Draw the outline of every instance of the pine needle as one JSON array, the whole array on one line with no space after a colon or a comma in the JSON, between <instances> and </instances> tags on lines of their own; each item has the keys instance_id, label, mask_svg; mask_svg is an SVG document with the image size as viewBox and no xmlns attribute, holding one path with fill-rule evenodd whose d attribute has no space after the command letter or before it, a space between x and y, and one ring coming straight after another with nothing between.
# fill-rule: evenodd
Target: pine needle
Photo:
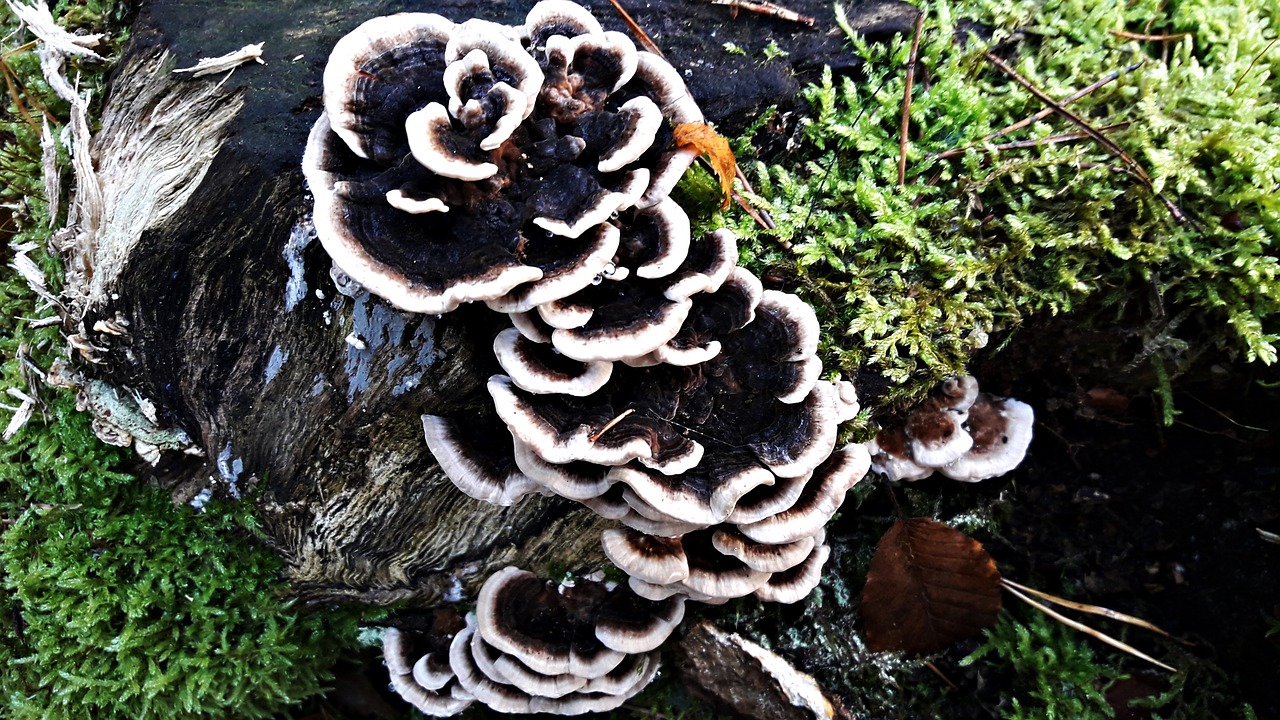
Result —
<instances>
[{"instance_id":1,"label":"pine needle","mask_svg":"<svg viewBox=\"0 0 1280 720\"><path fill-rule=\"evenodd\" d=\"M1065 625L1125 652L1144 660L1173 673L1180 673L1177 669L1159 661L1123 642L1072 619L1035 600L1019 591L1010 581L1002 579L1002 584L1006 590L1018 598Z\"/></svg>"}]
</instances>

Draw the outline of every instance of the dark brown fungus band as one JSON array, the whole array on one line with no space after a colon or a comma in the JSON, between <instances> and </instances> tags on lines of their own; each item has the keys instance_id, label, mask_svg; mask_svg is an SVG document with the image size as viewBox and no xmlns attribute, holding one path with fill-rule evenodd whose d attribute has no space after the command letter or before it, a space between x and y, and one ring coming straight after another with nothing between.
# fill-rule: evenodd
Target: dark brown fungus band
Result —
<instances>
[{"instance_id":1,"label":"dark brown fungus band","mask_svg":"<svg viewBox=\"0 0 1280 720\"><path fill-rule=\"evenodd\" d=\"M531 341L513 327L500 333L494 340L494 352L498 361L515 386L525 391L537 394L558 394L580 397L589 395L600 389L611 377L613 366L611 362L582 362L562 355L549 344L542 344Z\"/></svg>"},{"instance_id":2,"label":"dark brown fungus band","mask_svg":"<svg viewBox=\"0 0 1280 720\"><path fill-rule=\"evenodd\" d=\"M870 441L865 444L872 456L872 467L878 472L887 476L890 481L912 481L926 478L933 474L935 468L923 466L915 462L911 454L909 440L902 424L895 424L884 428Z\"/></svg>"},{"instance_id":3,"label":"dark brown fungus band","mask_svg":"<svg viewBox=\"0 0 1280 720\"><path fill-rule=\"evenodd\" d=\"M514 461L525 476L533 480L547 492L573 500L588 501L596 499L608 492L612 483L608 476L609 467L583 462L573 462L561 464L550 463L539 456L526 444L518 439L513 438L514 452ZM611 516L597 508L597 514L612 519L616 519L622 515ZM501 428L495 428L496 433L502 433Z\"/></svg>"},{"instance_id":4,"label":"dark brown fungus band","mask_svg":"<svg viewBox=\"0 0 1280 720\"><path fill-rule=\"evenodd\" d=\"M673 519L710 525L725 520L740 497L759 484L771 484L772 477L759 478L745 470L762 466L774 475L793 477L809 472L831 453L842 414L835 385L818 381L810 367L817 335L812 310L783 294L766 292L750 323L724 337L723 346L729 349L704 363L688 367L663 364L640 368L615 365L610 380L589 396L580 399L557 395L534 395L518 389L508 376L495 376L488 385L498 412L513 435L553 465L580 461L609 466L624 466L634 460L640 464L616 470L614 480L628 484L643 500L666 511L673 501L680 507L669 514ZM708 450L718 459L700 468Z\"/></svg>"},{"instance_id":5,"label":"dark brown fungus band","mask_svg":"<svg viewBox=\"0 0 1280 720\"><path fill-rule=\"evenodd\" d=\"M708 529L687 534L684 538L685 551L689 561L690 573L680 584L692 592L713 599L725 600L749 595L768 581L771 573L755 570L737 558L722 553L715 549L711 539L715 531Z\"/></svg>"},{"instance_id":6,"label":"dark brown fungus band","mask_svg":"<svg viewBox=\"0 0 1280 720\"><path fill-rule=\"evenodd\" d=\"M806 536L792 542L773 545L763 544L750 539L730 527L722 527L712 534L712 543L715 549L722 554L736 558L754 570L772 573L782 572L798 565L810 555L818 540L818 535Z\"/></svg>"},{"instance_id":7,"label":"dark brown fungus band","mask_svg":"<svg viewBox=\"0 0 1280 720\"><path fill-rule=\"evenodd\" d=\"M562 354L584 361L625 360L646 356L667 345L686 325L694 305L702 295L717 292L733 270L736 244L728 233L714 233L691 243L688 239L688 219L683 214L666 216L661 224L646 222L626 223L613 271L597 283L560 300L548 302L538 307L541 320L552 328L550 341ZM661 269L664 275L654 277L650 270ZM739 301L751 299L743 295Z\"/></svg>"},{"instance_id":8,"label":"dark brown fungus band","mask_svg":"<svg viewBox=\"0 0 1280 720\"><path fill-rule=\"evenodd\" d=\"M636 367L644 367L661 364L689 366L707 362L720 353L722 346L721 339L751 322L762 295L761 282L748 271L735 267L716 290L704 291L692 296L687 316L675 335L665 343L645 355L622 359L626 364Z\"/></svg>"},{"instance_id":9,"label":"dark brown fungus band","mask_svg":"<svg viewBox=\"0 0 1280 720\"><path fill-rule=\"evenodd\" d=\"M509 567L494 574L483 586L477 601L478 631L486 642L499 651L517 657L531 669L546 675L571 674L586 678L600 677L614 668L623 658L624 653L607 648L595 636L592 618L553 585L525 571Z\"/></svg>"},{"instance_id":10,"label":"dark brown fungus band","mask_svg":"<svg viewBox=\"0 0 1280 720\"><path fill-rule=\"evenodd\" d=\"M405 13L397 15L372 18L339 40L330 55L323 77L325 111L333 129L351 151L360 158L371 159L384 166L397 163L410 151L404 121L409 114L431 102L447 102L448 96L443 82L446 65L444 58L445 48L457 25L434 13Z\"/></svg>"},{"instance_id":11,"label":"dark brown fungus band","mask_svg":"<svg viewBox=\"0 0 1280 720\"><path fill-rule=\"evenodd\" d=\"M810 594L820 583L822 569L830 554L830 548L824 544L817 544L802 562L791 568L773 574L765 584L755 590L754 595L762 601L788 604L797 602Z\"/></svg>"}]
</instances>

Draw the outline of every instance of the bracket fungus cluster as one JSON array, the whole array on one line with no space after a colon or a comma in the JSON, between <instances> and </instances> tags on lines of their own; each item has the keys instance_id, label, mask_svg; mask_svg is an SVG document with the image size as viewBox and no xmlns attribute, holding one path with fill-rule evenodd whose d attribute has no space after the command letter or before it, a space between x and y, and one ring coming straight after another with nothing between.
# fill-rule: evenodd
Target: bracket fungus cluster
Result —
<instances>
[{"instance_id":1,"label":"bracket fungus cluster","mask_svg":"<svg viewBox=\"0 0 1280 720\"><path fill-rule=\"evenodd\" d=\"M476 301L508 316L511 325L492 344L503 373L490 378L491 417L423 417L427 445L453 483L470 497L505 506L535 492L575 500L620 524L602 538L607 556L630 576L628 590L556 592L526 573L508 568L486 583L474 621L454 639L449 655L452 678L432 689L411 670L400 680L446 704L469 696L507 712L580 712L605 708L626 692L608 683L651 678L656 646L624 651L599 629L620 603L678 623L685 598L713 603L750 595L777 602L796 602L815 588L828 555L824 527L871 463L865 446L837 447L837 426L859 412L853 384L822 379L816 314L795 295L763 289L760 280L737 264L736 238L725 229L694 238L687 214L668 194L699 152L675 142L676 127L703 119L676 70L566 0L542 0L519 27L412 12L368 21L338 42L324 74L324 113L312 130L302 165L315 200L314 224L324 247L342 273L404 311L439 314ZM579 623L562 654L528 628L541 649L523 653L487 620L499 611L526 623L505 599L518 592ZM568 598L589 595L590 612L568 607ZM612 660L605 669L591 664L600 653Z\"/></svg>"},{"instance_id":2,"label":"bracket fungus cluster","mask_svg":"<svg viewBox=\"0 0 1280 720\"><path fill-rule=\"evenodd\" d=\"M337 42L324 72L324 111L309 138L302 166L315 200L314 223L325 249L348 276L405 311L440 314L466 302L483 301L502 312L519 312L575 294L610 273L624 235L611 219L627 212L623 225L679 225L679 208L661 204L696 152L673 145L671 124L703 120L675 70L659 57L638 50L626 35L605 30L587 10L564 0L545 0L532 7L523 26L510 27L478 19L457 23L432 13L405 13L371 19ZM669 236L636 271L648 278L670 270L684 237Z\"/></svg>"},{"instance_id":3,"label":"bracket fungus cluster","mask_svg":"<svg viewBox=\"0 0 1280 720\"><path fill-rule=\"evenodd\" d=\"M384 636L384 656L395 690L425 714L443 717L457 714L474 700L504 713L543 713L569 715L613 710L647 686L660 666L658 649L684 617L684 599L678 598L660 602L646 600L621 587L586 579L559 587L518 568L508 567L490 576L481 588L474 613L468 614L465 627L448 638L410 635L392 627Z\"/></svg>"},{"instance_id":4,"label":"bracket fungus cluster","mask_svg":"<svg viewBox=\"0 0 1280 720\"><path fill-rule=\"evenodd\" d=\"M1015 468L1023 459L1031 441L1034 413L1029 405L1012 398L1003 398L979 391L977 380L970 375L944 381L931 396L911 411L903 422L886 427L866 446L871 455L873 468L894 481L911 481L925 478L937 471L954 480L975 482L1005 474Z\"/></svg>"}]
</instances>

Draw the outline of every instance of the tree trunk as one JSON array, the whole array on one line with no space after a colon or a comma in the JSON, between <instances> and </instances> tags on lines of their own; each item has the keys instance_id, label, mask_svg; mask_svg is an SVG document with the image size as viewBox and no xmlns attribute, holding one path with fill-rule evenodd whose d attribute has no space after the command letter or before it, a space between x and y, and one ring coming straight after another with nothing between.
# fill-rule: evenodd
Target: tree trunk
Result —
<instances>
[{"instance_id":1,"label":"tree trunk","mask_svg":"<svg viewBox=\"0 0 1280 720\"><path fill-rule=\"evenodd\" d=\"M69 285L82 313L87 354L99 361L83 388L106 436L168 449L194 448L202 459L166 452L156 472L185 503L213 496L254 500L273 546L287 559L287 578L302 597L384 603L408 599L425 606L475 584L502 565L585 570L607 564L599 548L600 519L586 509L559 499L533 498L502 509L461 495L439 471L422 438L420 415L471 413L489 401L482 384L496 368L490 347L494 319L468 307L439 318L402 313L368 293L341 294L330 277L331 262L308 229L309 201L299 164L308 130L319 114L320 78L330 47L363 19L406 9L393 2L236 2L213 4L160 0L144 4L134 24L132 44L113 77L93 154L104 202L100 208L78 207L81 229ZM818 19L816 27L744 13L733 20L725 7L671 0L651 3L635 16L685 76L711 120L730 136L772 103L790 106L801 75L841 62L841 43L825 0L789 4ZM458 20L473 16L517 23L531 3L454 0L426 8ZM172 70L261 41L266 65L248 63L231 73L195 78ZM608 28L625 30L608 2L588 3ZM782 61L760 63L760 50L774 39L791 54ZM729 54L722 46L731 41L750 55Z\"/></svg>"}]
</instances>

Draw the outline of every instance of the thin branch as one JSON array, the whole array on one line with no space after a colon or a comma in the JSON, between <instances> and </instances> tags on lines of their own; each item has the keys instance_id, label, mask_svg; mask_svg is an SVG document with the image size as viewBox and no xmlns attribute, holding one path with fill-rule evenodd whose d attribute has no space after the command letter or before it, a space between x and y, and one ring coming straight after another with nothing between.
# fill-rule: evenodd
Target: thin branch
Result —
<instances>
[{"instance_id":1,"label":"thin branch","mask_svg":"<svg viewBox=\"0 0 1280 720\"><path fill-rule=\"evenodd\" d=\"M1134 625L1172 639L1176 639L1166 631L1145 620L1103 607L1069 600L1022 585L1006 578L1001 578L1003 583L1052 603L1078 611L1097 615L1128 624Z\"/></svg>"},{"instance_id":2,"label":"thin branch","mask_svg":"<svg viewBox=\"0 0 1280 720\"><path fill-rule=\"evenodd\" d=\"M16 79L9 67L3 60L0 60L0 74L3 74L4 80L11 99L23 119L33 130L38 131L40 127L29 114L23 103L18 89L15 83Z\"/></svg>"},{"instance_id":3,"label":"thin branch","mask_svg":"<svg viewBox=\"0 0 1280 720\"><path fill-rule=\"evenodd\" d=\"M999 151L1065 143L1083 139L1090 139L1091 136L1083 132L1074 132L1034 139L1015 141L993 146L974 146L950 149L933 157L937 159L945 159L961 155L970 150L982 152L988 150ZM1098 128L1099 132L1105 133L1118 131L1129 127L1131 123L1126 121Z\"/></svg>"},{"instance_id":4,"label":"thin branch","mask_svg":"<svg viewBox=\"0 0 1280 720\"><path fill-rule=\"evenodd\" d=\"M953 690L958 690L959 688L932 662L926 662L925 666L941 679L945 684Z\"/></svg>"},{"instance_id":5,"label":"thin branch","mask_svg":"<svg viewBox=\"0 0 1280 720\"><path fill-rule=\"evenodd\" d=\"M767 230L776 229L776 225L768 212L762 208L758 209L754 208L740 195L735 191L732 198L760 225ZM735 165L736 178L746 192L754 195L755 191L743 172L740 166ZM783 239L782 243L785 249L790 249L791 244Z\"/></svg>"},{"instance_id":6,"label":"thin branch","mask_svg":"<svg viewBox=\"0 0 1280 720\"><path fill-rule=\"evenodd\" d=\"M1156 34L1134 33L1122 30L1110 30L1109 33L1120 38L1138 41L1151 41L1155 42L1164 41L1174 41L1181 40L1191 35L1191 33Z\"/></svg>"},{"instance_id":7,"label":"thin branch","mask_svg":"<svg viewBox=\"0 0 1280 720\"><path fill-rule=\"evenodd\" d=\"M659 48L623 7L615 0L609 0L631 32L645 49L661 57L665 57Z\"/></svg>"},{"instance_id":8,"label":"thin branch","mask_svg":"<svg viewBox=\"0 0 1280 720\"><path fill-rule=\"evenodd\" d=\"M782 6L768 2L752 2L748 0L710 0L710 4L728 6L737 9L742 9L764 15L802 24L812 27L817 23L813 17L805 16Z\"/></svg>"},{"instance_id":9,"label":"thin branch","mask_svg":"<svg viewBox=\"0 0 1280 720\"><path fill-rule=\"evenodd\" d=\"M992 52L985 52L984 57L995 66L1060 115L1080 127L1089 137L1123 162L1137 178L1145 184L1163 203L1177 222L1184 223L1188 221L1186 214L1174 203L1154 188L1154 184L1146 170L1122 148L1104 135L1078 115L1064 107L1018 73L1003 60Z\"/></svg>"},{"instance_id":10,"label":"thin branch","mask_svg":"<svg viewBox=\"0 0 1280 720\"><path fill-rule=\"evenodd\" d=\"M905 185L908 137L910 119L910 107L919 47L925 16L924 12L919 12L916 19L911 49L905 78L900 127L898 175L898 186Z\"/></svg>"},{"instance_id":11,"label":"thin branch","mask_svg":"<svg viewBox=\"0 0 1280 720\"><path fill-rule=\"evenodd\" d=\"M1117 79L1123 75L1133 71L1145 64L1145 60L1114 72L1102 78L1090 85L1074 93L1061 101L1062 106L1068 105L1086 96ZM991 133L980 140L979 144L988 142L996 138L1018 130L1053 114L1054 110L1050 108L1044 108L1031 116Z\"/></svg>"},{"instance_id":12,"label":"thin branch","mask_svg":"<svg viewBox=\"0 0 1280 720\"><path fill-rule=\"evenodd\" d=\"M597 441L603 434L615 426L628 416L635 412L635 408L629 408L608 422L596 433L589 437L589 441L593 443Z\"/></svg>"},{"instance_id":13,"label":"thin branch","mask_svg":"<svg viewBox=\"0 0 1280 720\"><path fill-rule=\"evenodd\" d=\"M1091 636L1103 642L1174 673L1179 673L1177 669L1161 662L1122 642L1063 615L1043 604L1018 591L1006 581L1001 580L1005 590L1044 613L1067 626Z\"/></svg>"},{"instance_id":14,"label":"thin branch","mask_svg":"<svg viewBox=\"0 0 1280 720\"><path fill-rule=\"evenodd\" d=\"M1259 59L1266 54L1275 43L1280 39L1280 35L1271 41L1258 55L1253 58L1246 70L1236 82L1229 96L1233 96L1244 79L1251 71Z\"/></svg>"}]
</instances>

